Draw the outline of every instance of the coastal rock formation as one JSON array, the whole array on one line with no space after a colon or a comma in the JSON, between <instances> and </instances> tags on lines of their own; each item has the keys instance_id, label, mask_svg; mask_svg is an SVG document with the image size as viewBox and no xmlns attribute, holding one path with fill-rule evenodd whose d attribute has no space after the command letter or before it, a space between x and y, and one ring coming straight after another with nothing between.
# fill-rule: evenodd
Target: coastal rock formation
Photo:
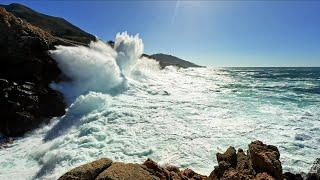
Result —
<instances>
[{"instance_id":1,"label":"coastal rock formation","mask_svg":"<svg viewBox=\"0 0 320 180\"><path fill-rule=\"evenodd\" d=\"M252 179L259 180L278 180L282 179L289 180L300 180L304 179L311 180L318 180L320 175L319 170L319 158L315 163L310 172L307 176L299 174L295 174L288 172L282 174L282 167L279 159L280 155L278 150L275 146L263 144L261 141L255 141L249 144L249 148L247 154L241 149L237 151L232 147L228 148L225 153L217 153L216 157L219 165L215 167L209 177L198 174L190 169L181 170L174 166L168 166L162 167L150 159L148 159L142 164L138 164L115 162L105 158L77 167L68 172L60 177L59 180L64 180L68 179L73 180L79 179L84 180L100 180L104 179L113 180L129 180L133 179L138 180L150 179L169 180L248 180Z\"/></svg>"},{"instance_id":2,"label":"coastal rock formation","mask_svg":"<svg viewBox=\"0 0 320 180\"><path fill-rule=\"evenodd\" d=\"M55 45L67 45L84 44L81 42L76 42L72 40L58 37L45 30L33 25L9 12L4 8L0 6L0 35L0 57L1 61L0 72L0 112L2 116L0 120L0 133L9 136L19 136L32 129L38 126L49 118L65 114L65 105L61 93L50 88L49 85L52 81L58 81L64 77L56 63L48 54L48 50L53 49ZM4 6L17 14L25 14L19 8L24 6L15 5ZM43 21L37 21L38 16L30 17L37 25Z\"/></svg>"},{"instance_id":3,"label":"coastal rock formation","mask_svg":"<svg viewBox=\"0 0 320 180\"><path fill-rule=\"evenodd\" d=\"M307 176L308 180L320 180L320 158L317 158L310 170L310 171Z\"/></svg>"},{"instance_id":4,"label":"coastal rock formation","mask_svg":"<svg viewBox=\"0 0 320 180\"><path fill-rule=\"evenodd\" d=\"M112 160L105 158L103 158L92 162L78 167L73 169L65 174L61 177L60 176L59 180L71 180L75 179L79 180L94 179L102 172L106 169L111 166L112 162Z\"/></svg>"},{"instance_id":5,"label":"coastal rock formation","mask_svg":"<svg viewBox=\"0 0 320 180\"><path fill-rule=\"evenodd\" d=\"M1 6L5 8L8 12L12 13L15 17L20 18L25 21L33 25L34 26L38 27L45 31L49 32L51 35L65 39L67 39L79 43L79 42L85 45L96 39L95 36L92 35L88 33L73 25L64 19L63 18L46 15L35 11L23 5L15 3L11 3L13 4L5 5L0 5Z\"/></svg>"},{"instance_id":6,"label":"coastal rock formation","mask_svg":"<svg viewBox=\"0 0 320 180\"><path fill-rule=\"evenodd\" d=\"M218 164L212 172L209 177L210 180L219 179L282 179L282 168L280 160L280 154L276 146L268 145L264 144L260 141L255 141L249 144L249 148L247 154L240 148L237 153L233 147L229 147L225 153L221 154L217 153Z\"/></svg>"},{"instance_id":7,"label":"coastal rock formation","mask_svg":"<svg viewBox=\"0 0 320 180\"><path fill-rule=\"evenodd\" d=\"M60 177L59 180L106 180L104 179L113 180L120 180L118 179L127 180L163 180L206 180L208 177L200 175L189 169L182 171L181 172L178 168L170 166L166 167L161 167L155 162L150 159L146 160L143 164L125 163L119 162L113 162L106 158L102 158L102 159L80 166L73 169Z\"/></svg>"},{"instance_id":8,"label":"coastal rock formation","mask_svg":"<svg viewBox=\"0 0 320 180\"><path fill-rule=\"evenodd\" d=\"M203 67L187 61L174 56L160 53L157 54L150 55L144 54L143 53L142 57L146 57L150 59L153 59L159 62L160 67L163 68L167 66L176 66L181 68L196 67Z\"/></svg>"}]
</instances>

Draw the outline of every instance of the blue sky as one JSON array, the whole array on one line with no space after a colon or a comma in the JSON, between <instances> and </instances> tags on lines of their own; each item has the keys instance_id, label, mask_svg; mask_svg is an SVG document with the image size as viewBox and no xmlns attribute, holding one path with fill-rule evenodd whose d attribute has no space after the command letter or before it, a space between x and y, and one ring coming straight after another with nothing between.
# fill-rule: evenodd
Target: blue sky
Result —
<instances>
[{"instance_id":1,"label":"blue sky","mask_svg":"<svg viewBox=\"0 0 320 180\"><path fill-rule=\"evenodd\" d=\"M72 23L104 40L114 39L115 33L127 31L131 34L139 33L145 45L145 52L150 54L159 52L171 54L202 65L227 66L320 66L320 1L274 1L270 2L264 1L146 1L67 1L10 1L4 0L1 4L8 4L14 2L21 3L43 13L64 18Z\"/></svg>"}]
</instances>

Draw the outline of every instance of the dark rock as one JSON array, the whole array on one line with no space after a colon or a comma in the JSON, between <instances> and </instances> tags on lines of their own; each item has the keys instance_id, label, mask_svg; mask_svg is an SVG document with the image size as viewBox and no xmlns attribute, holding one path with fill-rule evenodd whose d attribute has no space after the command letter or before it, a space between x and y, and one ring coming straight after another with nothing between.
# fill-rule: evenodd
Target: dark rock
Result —
<instances>
[{"instance_id":1,"label":"dark rock","mask_svg":"<svg viewBox=\"0 0 320 180\"><path fill-rule=\"evenodd\" d=\"M221 180L232 179L238 179L242 180L253 179L267 179L265 180L274 179L282 179L282 170L281 163L279 160L280 155L278 149L274 146L266 145L259 141L253 141L249 146L248 154L246 155L242 149L239 149L237 153L233 147L229 147L225 153L217 153L217 159L219 163L214 169L211 173L208 179L210 180L223 179Z\"/></svg>"},{"instance_id":2,"label":"dark rock","mask_svg":"<svg viewBox=\"0 0 320 180\"><path fill-rule=\"evenodd\" d=\"M146 57L150 59L153 59L159 62L160 67L163 68L167 66L176 66L181 68L196 67L203 67L179 58L171 55L163 54L159 53L159 54L148 55L146 54L142 54L142 57Z\"/></svg>"},{"instance_id":3,"label":"dark rock","mask_svg":"<svg viewBox=\"0 0 320 180\"><path fill-rule=\"evenodd\" d=\"M277 148L277 147L270 145L266 145L264 144L260 141L254 141L249 145L249 149L248 151L250 159L252 163L252 166L257 173L262 172L266 172L271 175L275 178L277 179L281 179L282 177L282 168L281 163L279 159L280 158L280 154Z\"/></svg>"},{"instance_id":4,"label":"dark rock","mask_svg":"<svg viewBox=\"0 0 320 180\"><path fill-rule=\"evenodd\" d=\"M317 158L310 170L308 174L307 175L307 180L320 180L320 158Z\"/></svg>"},{"instance_id":5,"label":"dark rock","mask_svg":"<svg viewBox=\"0 0 320 180\"><path fill-rule=\"evenodd\" d=\"M223 178L221 177L224 175L225 171L226 171L231 168L231 164L224 161L220 161L218 164L218 166L215 166L214 169L209 176L209 179L212 180Z\"/></svg>"},{"instance_id":6,"label":"dark rock","mask_svg":"<svg viewBox=\"0 0 320 180\"><path fill-rule=\"evenodd\" d=\"M286 180L303 180L304 179L301 174L294 174L290 172L285 172L283 175L283 179Z\"/></svg>"},{"instance_id":7,"label":"dark rock","mask_svg":"<svg viewBox=\"0 0 320 180\"><path fill-rule=\"evenodd\" d=\"M63 115L65 112L65 104L62 95L58 92L34 83L28 82L24 82L18 83L11 81L2 79L0 82L0 112L3 118L0 122L0 130L4 135L11 136L18 136L36 127L42 123L46 118Z\"/></svg>"},{"instance_id":8,"label":"dark rock","mask_svg":"<svg viewBox=\"0 0 320 180\"><path fill-rule=\"evenodd\" d=\"M75 168L66 173L58 179L61 180L93 180L102 172L106 169L111 166L112 162L113 161L107 158L103 158L98 160Z\"/></svg>"},{"instance_id":9,"label":"dark rock","mask_svg":"<svg viewBox=\"0 0 320 180\"><path fill-rule=\"evenodd\" d=\"M11 137L0 137L0 149L2 149L8 147L9 144L12 144L14 139Z\"/></svg>"},{"instance_id":10,"label":"dark rock","mask_svg":"<svg viewBox=\"0 0 320 180\"><path fill-rule=\"evenodd\" d=\"M218 163L222 161L224 161L228 163L233 167L235 168L237 164L237 156L235 148L230 146L226 151L225 153L221 154L222 153L217 153L216 155Z\"/></svg>"},{"instance_id":11,"label":"dark rock","mask_svg":"<svg viewBox=\"0 0 320 180\"><path fill-rule=\"evenodd\" d=\"M63 18L50 16L37 12L23 5L15 3L13 3L9 5L0 5L3 7L9 12L13 14L15 16L22 19L27 22L48 32L54 36L55 36L69 40L84 43L82 44L87 44L91 41L95 41L96 37L88 33L73 25L64 19ZM27 31L24 32L24 34L27 35Z\"/></svg>"},{"instance_id":12,"label":"dark rock","mask_svg":"<svg viewBox=\"0 0 320 180\"><path fill-rule=\"evenodd\" d=\"M0 37L0 112L2 116L0 120L0 133L9 136L21 136L26 132L37 127L42 123L46 122L49 118L65 114L65 105L62 95L48 86L52 81L58 82L67 78L62 74L55 61L48 55L48 50L53 49L55 45L70 45L81 44L93 39L89 34L85 35L73 26L59 19L41 14L21 5L16 4L0 7ZM87 38L87 40L76 42L76 36L83 36ZM57 22L55 29L53 26L55 19ZM65 29L75 28L73 32ZM63 33L63 28L69 33ZM66 37L70 39L63 39ZM28 23L29 21L33 24Z\"/></svg>"},{"instance_id":13,"label":"dark rock","mask_svg":"<svg viewBox=\"0 0 320 180\"><path fill-rule=\"evenodd\" d=\"M244 174L251 175L255 174L254 170L253 169L249 158L244 152L242 149L238 149L237 158L237 163L236 170L242 172Z\"/></svg>"}]
</instances>

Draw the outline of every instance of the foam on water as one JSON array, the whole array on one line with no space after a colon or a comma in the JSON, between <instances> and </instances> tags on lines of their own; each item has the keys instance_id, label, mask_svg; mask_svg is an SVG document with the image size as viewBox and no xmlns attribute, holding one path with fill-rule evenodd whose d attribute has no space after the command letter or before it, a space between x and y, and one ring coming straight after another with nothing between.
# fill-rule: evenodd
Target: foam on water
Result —
<instances>
[{"instance_id":1,"label":"foam on water","mask_svg":"<svg viewBox=\"0 0 320 180\"><path fill-rule=\"evenodd\" d=\"M171 66L161 70L157 62L146 58L139 58L143 50L143 44L137 36L133 37L125 33L116 35L115 50L101 42L91 43L89 47L68 47L60 46L51 53L64 73L73 79L73 81L52 85L67 97L69 104L66 115L60 118L53 118L52 123L28 134L5 149L0 150L0 179L55 179L71 168L102 157L108 157L117 161L142 163L148 156L163 164L173 164L184 168L189 167L200 173L209 174L216 164L215 153L223 151L230 145L245 149L250 142L256 139L278 146L281 153L281 159L285 170L291 170L296 172L308 170L317 156L320 148L320 94L313 90L320 87L320 69L303 69L219 68L199 68L179 69Z\"/></svg>"}]
</instances>

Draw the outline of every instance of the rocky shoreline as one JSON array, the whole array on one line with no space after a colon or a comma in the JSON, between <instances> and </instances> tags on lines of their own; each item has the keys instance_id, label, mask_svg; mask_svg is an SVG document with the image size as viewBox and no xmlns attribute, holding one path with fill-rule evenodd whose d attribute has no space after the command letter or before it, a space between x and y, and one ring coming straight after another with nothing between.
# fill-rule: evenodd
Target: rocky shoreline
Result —
<instances>
[{"instance_id":1,"label":"rocky shoreline","mask_svg":"<svg viewBox=\"0 0 320 180\"><path fill-rule=\"evenodd\" d=\"M41 14L35 12L19 4L13 4L6 6L0 6L0 32L2 35L0 38L0 57L1 61L0 72L0 111L2 115L0 122L0 133L6 136L21 136L26 132L35 128L41 124L47 122L50 118L64 115L66 106L63 97L61 93L50 88L50 83L61 81L64 77L57 64L48 54L48 50L54 49L55 45L67 45L72 46L76 44L82 44L87 42L87 37L83 42L79 41L73 41L73 39L82 39L72 31L68 31L68 36L56 36L54 32L50 32L46 29L42 29L40 25L36 25L29 23L26 19L33 16L40 17ZM73 27L61 20L55 24L55 27L60 27L66 29ZM68 39L63 37L71 37ZM49 22L44 24L49 25Z\"/></svg>"},{"instance_id":2,"label":"rocky shoreline","mask_svg":"<svg viewBox=\"0 0 320 180\"><path fill-rule=\"evenodd\" d=\"M46 15L35 11L21 4L14 3L9 5L0 5L0 34L0 57L1 61L0 72L0 112L3 116L0 120L0 133L8 137L23 136L25 133L38 127L53 117L61 116L65 114L66 105L63 97L61 93L51 88L49 83L70 80L67 76L62 73L54 59L51 58L48 51L55 49L55 45L75 46L79 45L86 46L92 41L96 41L96 37L78 28L62 18ZM194 64L176 57L162 55L161 58L155 57L153 58L158 61L162 68L169 65L175 65L181 67L200 67ZM112 46L111 41L107 42Z\"/></svg>"},{"instance_id":3,"label":"rocky shoreline","mask_svg":"<svg viewBox=\"0 0 320 180\"><path fill-rule=\"evenodd\" d=\"M301 180L305 179L310 180L320 180L320 159L317 160L308 174L302 173L298 174L294 174L290 172L283 172L280 160L280 154L277 147L265 144L260 141L254 141L249 144L247 152L241 149L235 150L235 148L230 146L224 153L217 153L216 156L218 164L214 169L209 176L201 175L190 169L181 170L174 166L167 165L162 167L152 160L148 159L142 164L115 162L107 158L103 158L75 168L69 171L60 177L59 180L101 180L105 179L112 180L132 180L130 179L139 180L155 179L164 180L246 180L252 179L259 180L278 180L282 179L289 180Z\"/></svg>"},{"instance_id":4,"label":"rocky shoreline","mask_svg":"<svg viewBox=\"0 0 320 180\"><path fill-rule=\"evenodd\" d=\"M49 16L36 12L20 4L12 4L8 5L0 5L0 47L0 57L1 61L0 72L0 111L1 115L0 124L0 132L4 137L0 139L0 149L5 147L13 141L15 137L23 136L27 132L48 121L53 117L65 115L66 104L61 93L51 88L49 83L69 80L59 69L56 62L48 55L48 50L54 49L56 45L64 45L69 46L82 45L86 46L91 41L96 40L94 36L85 32L61 18ZM71 170L62 176L60 180L69 179L146 179L198 180L207 179L211 180L218 179L286 179L290 180L299 179L320 179L320 160L318 158L308 174L295 174L288 172L283 172L280 160L280 154L276 146L263 144L259 141L254 141L249 146L247 151L230 147L223 154L219 153L216 156L218 164L208 177L197 173L190 169L181 170L173 166L160 166L150 159L141 164L114 162L106 157L93 162L83 165ZM152 57L160 62L161 68L170 65L176 65L182 67L199 67L196 65L171 56L168 62L168 55L159 54Z\"/></svg>"}]
</instances>

